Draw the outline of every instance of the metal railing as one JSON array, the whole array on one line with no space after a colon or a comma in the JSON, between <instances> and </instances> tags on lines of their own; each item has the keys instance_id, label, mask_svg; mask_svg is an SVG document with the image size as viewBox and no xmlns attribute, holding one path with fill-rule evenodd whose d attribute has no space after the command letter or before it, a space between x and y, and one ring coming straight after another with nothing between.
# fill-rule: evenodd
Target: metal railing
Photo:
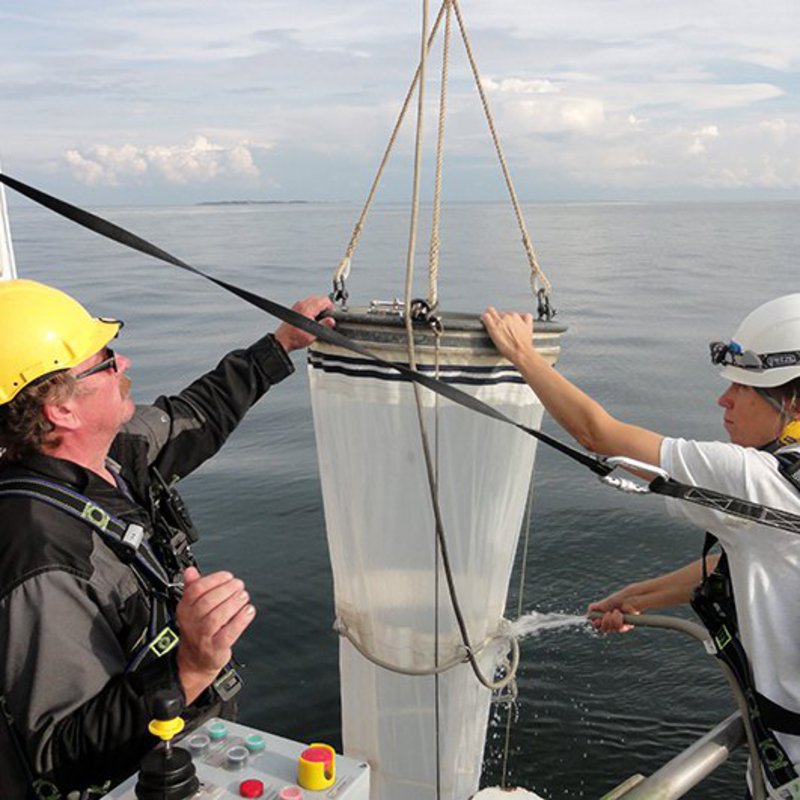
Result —
<instances>
[{"instance_id":1,"label":"metal railing","mask_svg":"<svg viewBox=\"0 0 800 800\"><path fill-rule=\"evenodd\" d=\"M730 716L650 776L633 776L604 796L603 800L674 800L683 796L724 762L735 748L747 742L752 765L759 765L757 752L748 721L746 701L739 686L727 665L719 659L715 659L723 671L733 693L739 710ZM689 620L663 615L633 615L625 614L624 622L634 626L676 630L699 640L710 654L716 652L706 629L702 626ZM751 770L751 791L753 800L767 800L761 770L756 767ZM598 611L589 616L596 618L603 616Z\"/></svg>"},{"instance_id":2,"label":"metal railing","mask_svg":"<svg viewBox=\"0 0 800 800\"><path fill-rule=\"evenodd\" d=\"M741 715L737 710L718 725L648 777L634 776L606 795L601 800L672 800L681 797L708 776L725 761L735 749L746 742L746 734Z\"/></svg>"}]
</instances>

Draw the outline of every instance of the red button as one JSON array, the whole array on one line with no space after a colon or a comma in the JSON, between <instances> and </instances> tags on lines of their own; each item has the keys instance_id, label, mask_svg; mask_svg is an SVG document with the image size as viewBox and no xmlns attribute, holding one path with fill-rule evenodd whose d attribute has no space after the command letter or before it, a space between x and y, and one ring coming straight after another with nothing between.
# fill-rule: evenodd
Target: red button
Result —
<instances>
[{"instance_id":1,"label":"red button","mask_svg":"<svg viewBox=\"0 0 800 800\"><path fill-rule=\"evenodd\" d=\"M312 746L302 752L301 757L305 760L311 762L321 762L328 766L333 758L332 754L327 748L323 747Z\"/></svg>"},{"instance_id":2,"label":"red button","mask_svg":"<svg viewBox=\"0 0 800 800\"><path fill-rule=\"evenodd\" d=\"M255 779L249 779L241 782L239 789L241 797L248 798L258 798L262 796L264 791L264 785L262 781Z\"/></svg>"}]
</instances>

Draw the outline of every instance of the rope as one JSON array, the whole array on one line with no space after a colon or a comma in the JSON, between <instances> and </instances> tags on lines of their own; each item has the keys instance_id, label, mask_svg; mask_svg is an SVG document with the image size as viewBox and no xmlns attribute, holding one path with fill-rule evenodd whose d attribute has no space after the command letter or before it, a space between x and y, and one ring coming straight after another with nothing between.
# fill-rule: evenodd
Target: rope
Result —
<instances>
[{"instance_id":1,"label":"rope","mask_svg":"<svg viewBox=\"0 0 800 800\"><path fill-rule=\"evenodd\" d=\"M446 113L447 85L451 34L452 6L451 0L445 0L446 12L445 30L443 43L439 114L433 207L431 239L429 257L429 276L428 305L431 310L437 309L438 301L438 280L440 245L440 214L443 160L444 132Z\"/></svg>"},{"instance_id":2,"label":"rope","mask_svg":"<svg viewBox=\"0 0 800 800\"><path fill-rule=\"evenodd\" d=\"M440 657L439 646L440 576L441 562L437 539L434 534L433 542L434 560L434 665L438 666ZM436 777L437 793L441 794L441 725L440 702L440 677L437 673L434 677L434 721L436 748ZM440 434L439 398L436 394L434 401L435 426L434 431L435 474L436 497L439 498ZM435 339L436 344L434 361L435 367L434 373L436 378L440 378L440 336Z\"/></svg>"},{"instance_id":3,"label":"rope","mask_svg":"<svg viewBox=\"0 0 800 800\"><path fill-rule=\"evenodd\" d=\"M524 590L526 583L527 561L529 548L534 486L534 474L532 470L524 517L523 528L523 543L518 588L517 619L522 617L524 601ZM513 700L507 703L507 712L505 730L501 779L501 788L506 789L508 773L508 763L510 748L510 736L512 716Z\"/></svg>"},{"instance_id":4,"label":"rope","mask_svg":"<svg viewBox=\"0 0 800 800\"><path fill-rule=\"evenodd\" d=\"M421 56L420 62L405 97L366 200L355 226L344 255L334 273L334 298L344 303L348 297L343 284L349 275L352 258L359 241L367 217L416 87L424 70L423 63L432 46L443 16L446 16L446 29L443 50L442 83L440 99L439 130L439 143L437 148L436 181L434 200L434 216L430 251L429 286L428 299L430 308L435 309L438 295L439 227L439 210L441 186L442 150L446 104L446 83L449 61L451 9L455 11L465 49L509 194L525 252L530 268L531 291L541 301L539 285L543 287L545 295L549 295L553 286L540 266L530 237L482 83L469 36L465 26L458 0L443 0ZM549 317L551 313L549 303L545 302L541 307Z\"/></svg>"},{"instance_id":5,"label":"rope","mask_svg":"<svg viewBox=\"0 0 800 800\"><path fill-rule=\"evenodd\" d=\"M334 275L334 287L342 287L349 274L352 257L359 241L367 215L370 209L379 184L407 111L421 74L422 62L420 61L406 95L383 155L363 208L354 228L351 238L344 255ZM443 16L445 7L449 0L443 0L424 50L425 54L430 50Z\"/></svg>"},{"instance_id":6,"label":"rope","mask_svg":"<svg viewBox=\"0 0 800 800\"><path fill-rule=\"evenodd\" d=\"M488 636L477 646L468 648L464 645L464 655L453 657L447 661L429 668L421 668L401 667L376 656L368 650L356 639L347 626L341 619L336 619L333 628L339 635L347 639L363 657L378 667L398 674L419 677L439 675L455 667L468 662L472 663L477 655L495 641L508 640L511 653L511 661L507 675L496 681L488 682L487 688L498 690L505 688L513 679L519 666L520 654L520 649L518 640L509 629L504 632ZM508 620L501 620L501 625L506 629L509 625Z\"/></svg>"},{"instance_id":7,"label":"rope","mask_svg":"<svg viewBox=\"0 0 800 800\"><path fill-rule=\"evenodd\" d=\"M485 676L477 662L461 607L457 595L438 497L438 488L429 441L424 422L420 387L414 382L414 389L419 430L434 518L435 532L439 547L449 595L468 660L478 681L487 688L494 690L503 688L515 678L516 668L509 670L503 679L494 682ZM418 105L413 193L407 262L404 305L405 309L405 327L407 335L410 368L416 372L417 368L411 307L411 297L413 286L414 254L416 242L419 200L419 181L421 154L422 122L424 107L424 82L427 51L427 0L423 0L423 31L419 72ZM518 643L516 647L518 665Z\"/></svg>"},{"instance_id":8,"label":"rope","mask_svg":"<svg viewBox=\"0 0 800 800\"><path fill-rule=\"evenodd\" d=\"M421 52L418 73L418 94L413 177L411 213L409 229L409 237L406 262L406 278L404 300L405 323L409 341L410 366L416 371L413 342L413 322L411 314L411 297L413 289L413 276L419 212L422 134L423 129L425 76L427 57L428 0L422 0L422 29Z\"/></svg>"},{"instance_id":9,"label":"rope","mask_svg":"<svg viewBox=\"0 0 800 800\"><path fill-rule=\"evenodd\" d=\"M531 268L531 284L535 297L537 293L537 285L540 280L548 295L551 290L551 284L540 267L527 229L506 160L502 150L492 115L473 53L470 41L462 16L458 0L450 0L455 11L466 53L468 58L496 151L509 193L519 229L521 233L523 245Z\"/></svg>"},{"instance_id":10,"label":"rope","mask_svg":"<svg viewBox=\"0 0 800 800\"><path fill-rule=\"evenodd\" d=\"M428 0L422 0L422 28L419 65L417 73L418 80L417 111L412 199L406 267L406 279L404 299L405 325L408 341L409 363L412 369L417 370L411 309L415 253L418 223L421 164L421 151L424 109L425 76L428 50L427 40L428 14ZM420 436L422 442L429 487L432 499L437 533L439 528L438 515L438 480L434 471L423 416L420 388L415 385L414 393ZM435 753L436 799L441 798L441 760L438 693L439 687L437 670L434 674L435 706L435 718L434 722L436 747ZM435 571L434 584L435 646L434 669L438 670L438 567Z\"/></svg>"}]
</instances>

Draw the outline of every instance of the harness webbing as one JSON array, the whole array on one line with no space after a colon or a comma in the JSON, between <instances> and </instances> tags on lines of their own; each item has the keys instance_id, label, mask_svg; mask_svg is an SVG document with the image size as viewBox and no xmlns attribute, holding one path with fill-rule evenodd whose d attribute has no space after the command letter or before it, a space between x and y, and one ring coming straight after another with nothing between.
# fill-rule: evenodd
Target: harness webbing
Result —
<instances>
[{"instance_id":1,"label":"harness webbing","mask_svg":"<svg viewBox=\"0 0 800 800\"><path fill-rule=\"evenodd\" d=\"M715 571L709 574L706 568L706 561L709 551L719 540L707 531L702 555L704 579L691 598L691 606L709 632L718 658L727 665L739 686L746 701L748 720L762 770L773 789L782 789L781 796L800 798L800 779L790 758L774 733L800 734L800 715L775 703L756 690L750 661L738 635L738 623L727 558L724 549Z\"/></svg>"},{"instance_id":2,"label":"harness webbing","mask_svg":"<svg viewBox=\"0 0 800 800\"><path fill-rule=\"evenodd\" d=\"M679 499L742 519L800 535L800 516L783 510L763 505L705 488L694 486L658 476L649 485L649 490L654 493Z\"/></svg>"},{"instance_id":3,"label":"harness webbing","mask_svg":"<svg viewBox=\"0 0 800 800\"><path fill-rule=\"evenodd\" d=\"M127 672L137 670L147 659L163 657L178 644L179 636L176 630L174 618L165 601L170 596L176 603L183 585L171 579L167 571L145 537L143 528L136 523L126 524L88 498L66 487L43 479L26 478L0 481L0 498L7 496L23 496L43 502L57 508L93 528L122 560L137 568L157 592L151 603L151 614L146 638L130 658L126 668ZM223 701L230 700L240 689L242 682L232 660L220 673L211 686Z\"/></svg>"},{"instance_id":4,"label":"harness webbing","mask_svg":"<svg viewBox=\"0 0 800 800\"><path fill-rule=\"evenodd\" d=\"M86 497L61 485L42 479L25 478L0 481L0 496L23 496L40 500L65 512L91 526L112 548L125 562L135 562L159 589L166 591L172 588L172 581L144 536L144 529L139 524L126 524Z\"/></svg>"},{"instance_id":5,"label":"harness webbing","mask_svg":"<svg viewBox=\"0 0 800 800\"><path fill-rule=\"evenodd\" d=\"M692 596L691 605L709 632L718 659L725 663L735 678L746 700L748 721L763 772L771 786L784 798L800 798L800 777L790 758L776 736L776 732L796 736L800 735L800 714L775 703L757 690L750 661L740 639L738 618L727 554L724 549L715 570L709 574L707 567L707 558L710 550L720 542L712 533L706 532L702 555L702 581ZM771 453L778 462L778 471L796 490L800 491L797 473L800 468L800 453ZM765 525L775 510L762 507L753 508L754 504L736 501L735 507L742 516L750 517L755 513L761 514L755 519ZM796 533L800 532L795 526L781 526L781 529Z\"/></svg>"},{"instance_id":6,"label":"harness webbing","mask_svg":"<svg viewBox=\"0 0 800 800\"><path fill-rule=\"evenodd\" d=\"M0 481L0 497L24 497L42 502L70 515L95 530L121 560L136 568L141 580L149 582L163 599L175 586L145 537L143 527L134 523L126 524L90 499L62 485L38 478L21 478ZM147 661L163 657L175 647L179 640L172 616L163 600L155 596L151 600L147 635L128 660L125 673L135 671ZM53 800L64 795L53 783L36 776L26 753L21 736L7 708L4 695L0 693L0 708L12 741L16 755L28 785L30 800ZM86 790L80 797L100 796L108 791L107 785L102 788Z\"/></svg>"}]
</instances>

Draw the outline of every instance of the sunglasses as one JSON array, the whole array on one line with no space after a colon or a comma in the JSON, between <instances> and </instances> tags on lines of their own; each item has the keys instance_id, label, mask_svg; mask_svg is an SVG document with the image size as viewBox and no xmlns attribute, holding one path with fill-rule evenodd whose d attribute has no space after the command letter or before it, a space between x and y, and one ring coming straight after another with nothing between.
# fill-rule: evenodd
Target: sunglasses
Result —
<instances>
[{"instance_id":1,"label":"sunglasses","mask_svg":"<svg viewBox=\"0 0 800 800\"><path fill-rule=\"evenodd\" d=\"M774 368L800 365L800 351L788 351L764 354L759 354L751 350L744 350L739 343L732 340L727 343L720 341L711 342L709 346L712 363L716 365L729 365L748 370L759 372Z\"/></svg>"},{"instance_id":2,"label":"sunglasses","mask_svg":"<svg viewBox=\"0 0 800 800\"><path fill-rule=\"evenodd\" d=\"M76 380L80 380L100 372L108 370L118 371L115 353L110 347L105 347L105 358L101 362L78 373L72 376Z\"/></svg>"}]
</instances>

